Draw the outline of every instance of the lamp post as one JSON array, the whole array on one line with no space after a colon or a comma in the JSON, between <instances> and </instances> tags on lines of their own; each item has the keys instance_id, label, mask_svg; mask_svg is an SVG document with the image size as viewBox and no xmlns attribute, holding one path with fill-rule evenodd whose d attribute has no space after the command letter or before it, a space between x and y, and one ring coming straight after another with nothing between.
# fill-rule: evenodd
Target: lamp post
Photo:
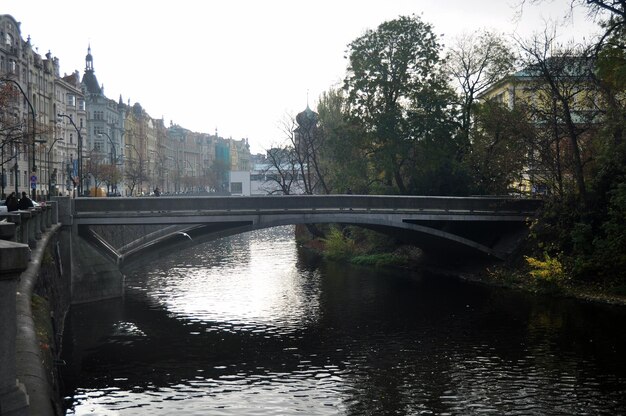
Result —
<instances>
[{"instance_id":1,"label":"lamp post","mask_svg":"<svg viewBox=\"0 0 626 416\"><path fill-rule=\"evenodd\" d=\"M166 192L166 187L164 183L164 178L167 173L167 168L165 164L165 159L162 155L158 150L151 150L150 152L156 155L155 166L155 170L157 174L157 178L156 179L157 185L161 187L162 192Z\"/></svg>"},{"instance_id":2,"label":"lamp post","mask_svg":"<svg viewBox=\"0 0 626 416\"><path fill-rule=\"evenodd\" d=\"M111 147L110 156L110 164L112 165L116 163L117 159L116 150L115 145L112 139L108 134L104 132L101 132L96 135L99 137L106 136L109 141Z\"/></svg>"},{"instance_id":3,"label":"lamp post","mask_svg":"<svg viewBox=\"0 0 626 416\"><path fill-rule=\"evenodd\" d=\"M17 175L18 170L17 166L18 162L18 153L20 141L19 140L11 139L11 140L3 142L1 146L1 161L2 169L1 167L2 181L2 194L3 198L5 193L5 188L8 188L7 184L8 186L4 165L15 158L15 165L8 170L10 171L14 169ZM12 151L13 154L14 155L5 160L4 147L8 144L14 145L13 146L14 151ZM16 186L15 191L17 195L18 192L17 178L16 180Z\"/></svg>"},{"instance_id":4,"label":"lamp post","mask_svg":"<svg viewBox=\"0 0 626 416\"><path fill-rule=\"evenodd\" d=\"M111 169L116 169L117 161L117 157L115 144L112 139L108 134L104 132L101 132L96 135L99 137L106 136L109 141L110 145L110 161ZM117 193L117 183L113 183L111 187L111 192ZM108 186L112 184L107 185Z\"/></svg>"},{"instance_id":5,"label":"lamp post","mask_svg":"<svg viewBox=\"0 0 626 416\"><path fill-rule=\"evenodd\" d=\"M5 83L8 82L14 84L18 88L28 105L31 113L32 119L32 172L36 172L35 155L35 111L28 97L18 82L12 79L6 78L1 78L0 81ZM34 200L36 196L36 190L34 187L32 190L32 199ZM17 162L16 165L16 178L18 174L17 167ZM16 195L18 192L16 184Z\"/></svg>"},{"instance_id":6,"label":"lamp post","mask_svg":"<svg viewBox=\"0 0 626 416\"><path fill-rule=\"evenodd\" d=\"M61 137L55 139L52 143L49 150L47 152L47 157L48 183L48 200L50 200L52 184L51 165L51 158L50 154L56 142L65 140Z\"/></svg>"},{"instance_id":7,"label":"lamp post","mask_svg":"<svg viewBox=\"0 0 626 416\"><path fill-rule=\"evenodd\" d=\"M58 117L63 117L68 119L76 131L78 136L78 176L79 180L78 185L78 196L82 196L83 192L83 188L82 165L82 136L79 129L74 122L71 116L64 114L57 114Z\"/></svg>"}]
</instances>

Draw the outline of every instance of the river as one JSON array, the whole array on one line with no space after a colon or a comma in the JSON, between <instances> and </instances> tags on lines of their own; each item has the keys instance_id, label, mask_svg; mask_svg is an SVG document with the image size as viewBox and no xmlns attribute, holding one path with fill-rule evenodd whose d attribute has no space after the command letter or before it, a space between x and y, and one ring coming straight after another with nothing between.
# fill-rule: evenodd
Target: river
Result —
<instances>
[{"instance_id":1,"label":"river","mask_svg":"<svg viewBox=\"0 0 626 416\"><path fill-rule=\"evenodd\" d=\"M164 257L127 275L124 298L73 307L67 320L64 344L63 386L68 415L479 415L626 415L626 309L530 295L439 276L353 267L312 258L297 248L290 226L223 239Z\"/></svg>"}]
</instances>

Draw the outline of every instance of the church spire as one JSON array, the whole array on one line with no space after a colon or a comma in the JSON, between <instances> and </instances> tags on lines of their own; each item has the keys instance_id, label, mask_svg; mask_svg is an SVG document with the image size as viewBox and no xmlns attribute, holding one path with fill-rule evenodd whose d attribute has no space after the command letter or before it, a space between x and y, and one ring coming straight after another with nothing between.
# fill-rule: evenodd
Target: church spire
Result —
<instances>
[{"instance_id":1,"label":"church spire","mask_svg":"<svg viewBox=\"0 0 626 416\"><path fill-rule=\"evenodd\" d=\"M103 95L103 91L101 87L98 82L94 72L93 61L90 44L89 44L88 48L88 52L86 56L86 65L84 74L81 82L86 88L87 92L92 94L96 94Z\"/></svg>"},{"instance_id":2,"label":"church spire","mask_svg":"<svg viewBox=\"0 0 626 416\"><path fill-rule=\"evenodd\" d=\"M90 43L88 46L88 52L86 56L86 64L85 71L92 71L92 73L94 69L93 66L93 56L92 58Z\"/></svg>"}]
</instances>

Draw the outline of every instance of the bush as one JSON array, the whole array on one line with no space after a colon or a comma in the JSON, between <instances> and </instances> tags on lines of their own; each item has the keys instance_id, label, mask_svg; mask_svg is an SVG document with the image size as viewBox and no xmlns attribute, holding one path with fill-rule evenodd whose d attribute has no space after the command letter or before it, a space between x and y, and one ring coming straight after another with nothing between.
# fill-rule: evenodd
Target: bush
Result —
<instances>
[{"instance_id":1,"label":"bush","mask_svg":"<svg viewBox=\"0 0 626 416\"><path fill-rule=\"evenodd\" d=\"M532 257L525 256L526 263L531 267L530 275L539 283L547 282L548 283L560 283L564 281L566 277L561 263L558 258L552 257L545 253L544 254L544 260L540 260Z\"/></svg>"},{"instance_id":2,"label":"bush","mask_svg":"<svg viewBox=\"0 0 626 416\"><path fill-rule=\"evenodd\" d=\"M325 249L324 254L327 258L335 260L341 260L350 258L355 254L357 250L355 242L351 239L347 237L337 228L332 228L325 239L323 240L325 244Z\"/></svg>"}]
</instances>

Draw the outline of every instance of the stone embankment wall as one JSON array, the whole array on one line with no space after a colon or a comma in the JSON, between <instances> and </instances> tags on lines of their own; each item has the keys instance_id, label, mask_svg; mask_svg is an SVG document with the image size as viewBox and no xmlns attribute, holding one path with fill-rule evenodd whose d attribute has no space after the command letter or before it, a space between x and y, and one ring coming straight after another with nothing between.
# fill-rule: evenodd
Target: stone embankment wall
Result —
<instances>
[{"instance_id":1,"label":"stone embankment wall","mask_svg":"<svg viewBox=\"0 0 626 416\"><path fill-rule=\"evenodd\" d=\"M0 349L0 415L62 415L62 409L57 370L59 361L64 318L70 303L70 283L71 279L70 258L63 258L60 241L62 228L58 223L57 205L53 202L49 206L13 213L2 214L0 220L0 299L2 319L2 339Z\"/></svg>"}]
</instances>

